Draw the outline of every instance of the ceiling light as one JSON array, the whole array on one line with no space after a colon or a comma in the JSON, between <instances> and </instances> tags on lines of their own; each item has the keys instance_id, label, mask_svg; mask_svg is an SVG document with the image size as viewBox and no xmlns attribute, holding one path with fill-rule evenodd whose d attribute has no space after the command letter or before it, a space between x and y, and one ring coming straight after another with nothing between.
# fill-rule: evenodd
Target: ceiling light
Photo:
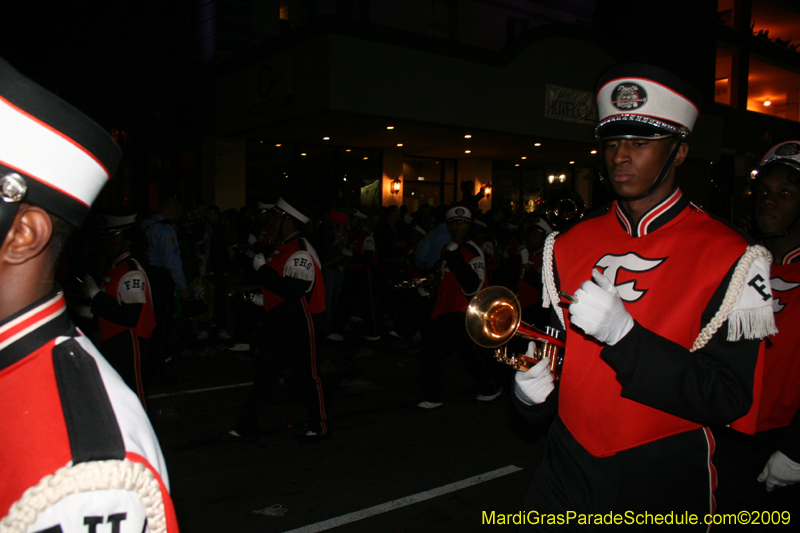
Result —
<instances>
[{"instance_id":1,"label":"ceiling light","mask_svg":"<svg viewBox=\"0 0 800 533\"><path fill-rule=\"evenodd\" d=\"M308 154L304 153L299 154L302 156L306 156Z\"/></svg>"},{"instance_id":2,"label":"ceiling light","mask_svg":"<svg viewBox=\"0 0 800 533\"><path fill-rule=\"evenodd\" d=\"M765 106L769 106L771 105L771 101L770 100L766 100L763 105Z\"/></svg>"},{"instance_id":3,"label":"ceiling light","mask_svg":"<svg viewBox=\"0 0 800 533\"><path fill-rule=\"evenodd\" d=\"M594 155L595 154L597 154L597 150L592 150L590 153Z\"/></svg>"},{"instance_id":4,"label":"ceiling light","mask_svg":"<svg viewBox=\"0 0 800 533\"><path fill-rule=\"evenodd\" d=\"M328 136L324 137L323 136L323 140L328 141L326 140L330 140L330 137L326 137Z\"/></svg>"},{"instance_id":5,"label":"ceiling light","mask_svg":"<svg viewBox=\"0 0 800 533\"><path fill-rule=\"evenodd\" d=\"M527 156L522 156L521 158L522 160L526 160L527 158Z\"/></svg>"},{"instance_id":6,"label":"ceiling light","mask_svg":"<svg viewBox=\"0 0 800 533\"><path fill-rule=\"evenodd\" d=\"M518 167L521 165L518 163L514 165L516 166L514 167Z\"/></svg>"},{"instance_id":7,"label":"ceiling light","mask_svg":"<svg viewBox=\"0 0 800 533\"><path fill-rule=\"evenodd\" d=\"M364 158L363 156L363 160L368 160L369 158L365 156Z\"/></svg>"},{"instance_id":8,"label":"ceiling light","mask_svg":"<svg viewBox=\"0 0 800 533\"><path fill-rule=\"evenodd\" d=\"M571 165L575 164L575 161L570 161L569 164Z\"/></svg>"},{"instance_id":9,"label":"ceiling light","mask_svg":"<svg viewBox=\"0 0 800 533\"><path fill-rule=\"evenodd\" d=\"M403 145L403 143L399 143L395 146L400 147L404 146Z\"/></svg>"},{"instance_id":10,"label":"ceiling light","mask_svg":"<svg viewBox=\"0 0 800 533\"><path fill-rule=\"evenodd\" d=\"M274 145L277 147L281 147L283 145L279 144Z\"/></svg>"},{"instance_id":11,"label":"ceiling light","mask_svg":"<svg viewBox=\"0 0 800 533\"><path fill-rule=\"evenodd\" d=\"M471 154L471 150L465 150L465 153L469 154L470 152Z\"/></svg>"},{"instance_id":12,"label":"ceiling light","mask_svg":"<svg viewBox=\"0 0 800 533\"><path fill-rule=\"evenodd\" d=\"M393 130L394 128L394 126L387 126L387 130Z\"/></svg>"},{"instance_id":13,"label":"ceiling light","mask_svg":"<svg viewBox=\"0 0 800 533\"><path fill-rule=\"evenodd\" d=\"M346 152L351 152L351 149L346 149Z\"/></svg>"},{"instance_id":14,"label":"ceiling light","mask_svg":"<svg viewBox=\"0 0 800 533\"><path fill-rule=\"evenodd\" d=\"M535 148L536 147L540 147L541 145L541 143L534 143Z\"/></svg>"},{"instance_id":15,"label":"ceiling light","mask_svg":"<svg viewBox=\"0 0 800 533\"><path fill-rule=\"evenodd\" d=\"M472 137L472 135L468 134L467 134L463 137L467 139L473 138Z\"/></svg>"}]
</instances>

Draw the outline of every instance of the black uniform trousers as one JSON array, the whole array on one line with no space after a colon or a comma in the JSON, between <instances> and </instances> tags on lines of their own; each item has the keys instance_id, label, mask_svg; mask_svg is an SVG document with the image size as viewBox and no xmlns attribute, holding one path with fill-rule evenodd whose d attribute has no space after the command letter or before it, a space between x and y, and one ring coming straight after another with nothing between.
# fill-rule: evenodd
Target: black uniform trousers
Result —
<instances>
[{"instance_id":1,"label":"black uniform trousers","mask_svg":"<svg viewBox=\"0 0 800 533\"><path fill-rule=\"evenodd\" d=\"M346 272L342 289L337 306L337 310L333 325L333 332L342 333L348 319L353 316L360 316L364 321L362 331L364 336L378 336L376 309L376 297L374 287L373 270L371 266Z\"/></svg>"},{"instance_id":2,"label":"black uniform trousers","mask_svg":"<svg viewBox=\"0 0 800 533\"><path fill-rule=\"evenodd\" d=\"M705 531L708 527L703 521L705 515L711 511L712 500L711 483L714 471L708 466L712 447L703 428L664 438L601 458L594 457L578 443L558 416L554 420L547 436L543 457L536 470L522 511L530 518L520 531L587 531L625 529L626 518L634 522L626 529L649 531L648 527L670 530L668 525L654 526L652 522L635 522L648 519L645 513L673 514L673 520L683 520L685 512L697 514L699 524L694 526L674 521L672 527L693 531ZM610 512L622 515L622 525L579 525L576 517L567 524L538 524L530 522L542 521L542 514L560 514L566 517L568 512L587 515L606 515Z\"/></svg>"},{"instance_id":3,"label":"black uniform trousers","mask_svg":"<svg viewBox=\"0 0 800 533\"><path fill-rule=\"evenodd\" d=\"M461 359L478 386L480 394L491 395L497 392L500 387L496 375L503 369L489 355L487 350L481 348L470 339L466 331L465 320L466 312L452 312L441 315L425 325L422 334L422 348L420 353L421 359L423 399L429 402L441 402L443 398L443 363L447 356L454 355Z\"/></svg>"},{"instance_id":4,"label":"black uniform trousers","mask_svg":"<svg viewBox=\"0 0 800 533\"><path fill-rule=\"evenodd\" d=\"M235 429L241 436L254 436L259 433L258 422L260 417L276 390L285 368L291 368L293 377L300 389L308 415L308 429L320 435L327 434L327 419L322 384L317 372L315 328L310 314L304 315L302 311L285 313L283 308L278 308L266 314L260 337L253 385L248 399L239 412Z\"/></svg>"},{"instance_id":5,"label":"black uniform trousers","mask_svg":"<svg viewBox=\"0 0 800 533\"><path fill-rule=\"evenodd\" d=\"M167 357L167 350L170 340L170 335L175 313L175 285L168 271L161 267L153 267L147 271L151 286L151 293L156 321L156 325L151 335L150 352L148 359L147 374L153 377L164 377L164 367Z\"/></svg>"},{"instance_id":6,"label":"black uniform trousers","mask_svg":"<svg viewBox=\"0 0 800 533\"><path fill-rule=\"evenodd\" d=\"M100 344L100 350L105 358L120 375L124 381L137 395L146 411L146 404L144 391L147 380L143 367L146 358L149 353L149 339L138 337L133 330L126 330L111 337Z\"/></svg>"}]
</instances>

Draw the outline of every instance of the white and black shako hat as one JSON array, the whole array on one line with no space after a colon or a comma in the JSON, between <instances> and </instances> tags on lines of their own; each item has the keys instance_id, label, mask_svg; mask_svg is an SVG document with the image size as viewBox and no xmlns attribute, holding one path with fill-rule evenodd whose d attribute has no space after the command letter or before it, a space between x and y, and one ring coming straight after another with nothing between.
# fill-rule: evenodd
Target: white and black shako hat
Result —
<instances>
[{"instance_id":1,"label":"white and black shako hat","mask_svg":"<svg viewBox=\"0 0 800 533\"><path fill-rule=\"evenodd\" d=\"M310 220L309 218L287 202L281 197L274 206L274 209L282 214L290 217L303 224L307 224Z\"/></svg>"},{"instance_id":2,"label":"white and black shako hat","mask_svg":"<svg viewBox=\"0 0 800 533\"><path fill-rule=\"evenodd\" d=\"M461 221L470 222L472 221L472 215L471 210L464 206L460 205L457 205L452 207L446 212L445 217L447 222Z\"/></svg>"},{"instance_id":3,"label":"white and black shako hat","mask_svg":"<svg viewBox=\"0 0 800 533\"><path fill-rule=\"evenodd\" d=\"M800 141L796 140L792 140L781 143L775 146L765 155L760 164L759 168L771 163L780 163L792 167L800 172Z\"/></svg>"},{"instance_id":4,"label":"white and black shako hat","mask_svg":"<svg viewBox=\"0 0 800 533\"><path fill-rule=\"evenodd\" d=\"M357 208L353 208L351 213L350 216L356 219L365 220L369 217L368 216Z\"/></svg>"},{"instance_id":5,"label":"white and black shako hat","mask_svg":"<svg viewBox=\"0 0 800 533\"><path fill-rule=\"evenodd\" d=\"M260 211L268 211L273 209L275 205L276 204L265 203L261 202L257 202L257 209Z\"/></svg>"},{"instance_id":6,"label":"white and black shako hat","mask_svg":"<svg viewBox=\"0 0 800 533\"><path fill-rule=\"evenodd\" d=\"M105 234L113 234L121 232L134 226L137 216L135 212L126 212L119 210L99 213L93 217L94 226L96 231Z\"/></svg>"},{"instance_id":7,"label":"white and black shako hat","mask_svg":"<svg viewBox=\"0 0 800 533\"><path fill-rule=\"evenodd\" d=\"M88 215L92 203L113 174L122 156L120 148L103 128L74 107L21 74L0 57L0 199L7 203L29 202L42 208L76 226L80 226Z\"/></svg>"},{"instance_id":8,"label":"white and black shako hat","mask_svg":"<svg viewBox=\"0 0 800 533\"><path fill-rule=\"evenodd\" d=\"M651 65L631 63L614 67L604 74L598 83L597 94L597 102L599 122L595 130L596 140L619 139L661 139L673 136L689 137L699 113L700 103L699 94L690 86L668 71Z\"/></svg>"}]
</instances>

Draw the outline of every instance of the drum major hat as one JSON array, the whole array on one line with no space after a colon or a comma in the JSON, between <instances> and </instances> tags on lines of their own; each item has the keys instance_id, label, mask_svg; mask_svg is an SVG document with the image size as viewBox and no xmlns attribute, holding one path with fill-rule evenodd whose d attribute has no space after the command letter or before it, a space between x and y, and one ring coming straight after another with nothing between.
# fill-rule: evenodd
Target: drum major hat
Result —
<instances>
[{"instance_id":1,"label":"drum major hat","mask_svg":"<svg viewBox=\"0 0 800 533\"><path fill-rule=\"evenodd\" d=\"M595 130L596 140L621 139L644 139L657 140L675 136L685 139L691 133L698 115L700 98L698 93L690 86L668 71L651 65L631 63L617 66L605 73L599 81L597 91L597 102L599 122Z\"/></svg>"},{"instance_id":2,"label":"drum major hat","mask_svg":"<svg viewBox=\"0 0 800 533\"><path fill-rule=\"evenodd\" d=\"M76 226L80 226L89 213L92 203L113 174L122 156L120 149L109 134L100 126L77 109L24 76L4 60L0 58L0 199L0 234L6 234L22 201L38 206Z\"/></svg>"}]
</instances>

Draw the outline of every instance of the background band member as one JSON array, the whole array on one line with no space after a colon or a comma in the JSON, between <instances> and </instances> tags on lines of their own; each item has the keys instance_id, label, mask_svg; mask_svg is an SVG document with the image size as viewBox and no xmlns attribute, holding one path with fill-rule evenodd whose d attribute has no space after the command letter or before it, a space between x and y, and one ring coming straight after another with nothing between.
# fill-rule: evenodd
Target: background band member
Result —
<instances>
[{"instance_id":1,"label":"background band member","mask_svg":"<svg viewBox=\"0 0 800 533\"><path fill-rule=\"evenodd\" d=\"M308 223L309 218L281 197L274 208L278 215L271 218L271 234L277 244L267 258L263 253L254 254L253 263L262 292L265 315L263 328L260 334L254 383L248 400L240 410L234 430L224 435L225 440L255 440L258 436L258 420L276 388L286 365L291 367L301 389L308 413L308 429L303 438L308 442L329 436L322 384L317 371L317 347L314 323L311 314L324 312L326 297L320 262L314 249L308 241L300 236L300 229Z\"/></svg>"},{"instance_id":2,"label":"background band member","mask_svg":"<svg viewBox=\"0 0 800 533\"><path fill-rule=\"evenodd\" d=\"M797 326L800 315L800 141L789 141L773 147L762 160L753 186L756 222L762 242L772 252L773 260L770 272L775 320L779 333L767 341L764 361L763 390L758 411L757 432L753 437L721 428L718 437L719 449L714 461L719 467L720 488L718 496L720 512L737 512L742 509L800 511L800 486L782 488L800 482L800 420L797 413L800 406L800 330Z\"/></svg>"},{"instance_id":3,"label":"background band member","mask_svg":"<svg viewBox=\"0 0 800 533\"><path fill-rule=\"evenodd\" d=\"M485 261L481 251L474 242L467 238L472 221L472 213L466 206L454 205L445 214L452 240L442 251L439 275L441 280L435 292L435 300L431 316L432 321L424 326L421 353L423 400L416 408L428 410L441 407L443 403L442 364L446 355L453 354L463 359L468 369L478 384L480 401L491 401L501 394L502 390L492 376L491 361L469 338L464 325L469 299L483 287L485 280Z\"/></svg>"},{"instance_id":4,"label":"background band member","mask_svg":"<svg viewBox=\"0 0 800 533\"><path fill-rule=\"evenodd\" d=\"M765 248L749 245L743 236L689 203L675 183L675 168L684 162L688 149L686 142L698 113L696 92L667 71L646 65L633 64L614 67L599 80L597 98L600 121L596 129L605 163L603 179L617 200L595 215L546 240L543 260L544 304L553 306L559 325L566 329L566 352L557 392L547 358L527 372L516 373L516 400L521 411L534 421L558 409L548 435L543 458L535 473L525 507L542 512L688 512L700 515L713 512L714 469L710 461L715 443L708 425L733 423L748 413L753 403L760 339L774 332ZM568 313L561 307L559 291L574 296ZM736 426L752 431L743 419Z\"/></svg>"},{"instance_id":5,"label":"background band member","mask_svg":"<svg viewBox=\"0 0 800 533\"><path fill-rule=\"evenodd\" d=\"M54 267L70 233L84 221L95 198L112 175L122 156L119 148L104 129L58 97L50 94L0 59L0 200L0 375L0 404L4 407L0 439L0 514L4 529L16 531L84 531L100 522L117 531L179 531L168 489L168 478L160 447L139 400L86 337L70 322L61 288L54 284Z\"/></svg>"},{"instance_id":6,"label":"background band member","mask_svg":"<svg viewBox=\"0 0 800 533\"><path fill-rule=\"evenodd\" d=\"M100 346L103 355L120 375L129 387L136 392L142 404L146 408L142 367L149 351L149 340L155 325L155 317L149 283L145 270L134 257L132 251L133 238L130 232L135 231L135 214L125 215L96 216L97 229L96 235L109 266L99 286L91 276L84 275L82 289L85 295L91 299L91 313L99 318L99 326L102 342Z\"/></svg>"}]
</instances>

